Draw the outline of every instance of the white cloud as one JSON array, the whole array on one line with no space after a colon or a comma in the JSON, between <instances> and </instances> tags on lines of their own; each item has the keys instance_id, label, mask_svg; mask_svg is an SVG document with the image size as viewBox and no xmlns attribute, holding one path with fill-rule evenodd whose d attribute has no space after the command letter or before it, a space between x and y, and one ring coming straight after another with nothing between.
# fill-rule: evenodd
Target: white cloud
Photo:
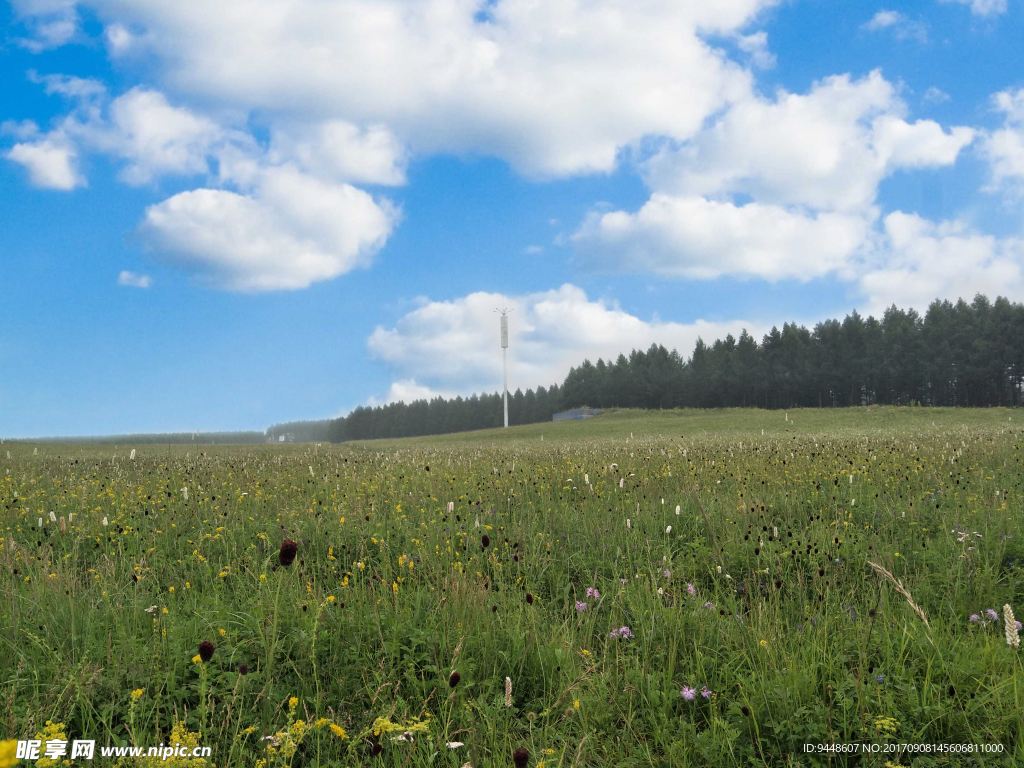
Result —
<instances>
[{"instance_id":1,"label":"white cloud","mask_svg":"<svg viewBox=\"0 0 1024 768\"><path fill-rule=\"evenodd\" d=\"M119 272L117 281L118 285L142 289L146 289L150 287L152 281L150 276L146 275L140 275L127 270L123 270Z\"/></svg>"},{"instance_id":2,"label":"white cloud","mask_svg":"<svg viewBox=\"0 0 1024 768\"><path fill-rule=\"evenodd\" d=\"M79 23L75 0L12 0L16 18L24 24L32 36L16 42L34 54L59 47L71 41L77 35Z\"/></svg>"},{"instance_id":3,"label":"white cloud","mask_svg":"<svg viewBox=\"0 0 1024 768\"><path fill-rule=\"evenodd\" d=\"M17 143L4 154L6 158L23 166L28 170L31 183L37 187L67 191L86 185L86 180L78 169L78 157L76 147L59 136L47 136L31 142Z\"/></svg>"},{"instance_id":4,"label":"white cloud","mask_svg":"<svg viewBox=\"0 0 1024 768\"><path fill-rule=\"evenodd\" d=\"M940 104L945 103L951 100L951 96L941 89L935 86L930 86L925 92L922 97L922 102L928 104Z\"/></svg>"},{"instance_id":5,"label":"white cloud","mask_svg":"<svg viewBox=\"0 0 1024 768\"><path fill-rule=\"evenodd\" d=\"M296 162L309 172L319 176L356 183L395 185L404 184L407 150L385 126L374 126L364 129L343 120L329 120L315 124L280 126L275 127L272 135L270 157L273 162Z\"/></svg>"},{"instance_id":6,"label":"white cloud","mask_svg":"<svg viewBox=\"0 0 1024 768\"><path fill-rule=\"evenodd\" d=\"M768 50L767 33L762 31L747 35L740 35L737 39L737 44L740 50L749 55L753 64L760 69L770 69L776 65L776 57Z\"/></svg>"},{"instance_id":7,"label":"white cloud","mask_svg":"<svg viewBox=\"0 0 1024 768\"><path fill-rule=\"evenodd\" d=\"M267 291L305 288L315 282L334 278L355 268L368 265L374 253L383 245L398 220L398 212L386 201L375 201L370 194L346 184L331 184L305 174L293 168L284 166L260 169L251 190L242 193L221 189L199 189L178 194L147 209L141 231L146 244L172 262L194 271L203 283L229 290L254 293Z\"/></svg>"},{"instance_id":8,"label":"white cloud","mask_svg":"<svg viewBox=\"0 0 1024 768\"><path fill-rule=\"evenodd\" d=\"M613 170L619 152L651 134L684 140L696 132L707 117L750 90L750 74L701 37L708 34L732 35L747 27L778 0L723 0L713 3L682 3L677 0L549 0L503 0L488 6L488 20L477 20L480 0L266 0L255 13L245 0L126 3L115 0L88 0L105 26L112 50L146 48L166 90L260 115L272 124L343 121L358 126L383 126L413 153L480 153L502 157L530 176L549 177ZM767 62L762 38L756 32L743 38L759 62Z\"/></svg>"},{"instance_id":9,"label":"white cloud","mask_svg":"<svg viewBox=\"0 0 1024 768\"><path fill-rule=\"evenodd\" d=\"M864 216L840 213L806 213L771 204L751 203L741 206L725 201L714 201L695 196L678 197L656 192L638 212L592 212L571 239L584 263L602 268L649 272L660 276L708 279L724 276L758 277L770 280L793 279L804 281L843 270L869 237L870 220Z\"/></svg>"},{"instance_id":10,"label":"white cloud","mask_svg":"<svg viewBox=\"0 0 1024 768\"><path fill-rule=\"evenodd\" d=\"M990 297L1003 296L1016 301L1024 300L1024 241L1020 238L998 238L976 232L960 221L932 222L913 214L894 212L884 218L884 237L880 242L874 265L868 267L858 281L859 288L869 302L869 311L877 315L893 303L901 307L911 306L922 311L936 298L955 301L960 297L969 298L980 292Z\"/></svg>"},{"instance_id":11,"label":"white cloud","mask_svg":"<svg viewBox=\"0 0 1024 768\"><path fill-rule=\"evenodd\" d=\"M972 15L983 17L999 15L1006 12L1007 8L1007 0L940 0L946 3L955 3L965 5L969 5Z\"/></svg>"},{"instance_id":12,"label":"white cloud","mask_svg":"<svg viewBox=\"0 0 1024 768\"><path fill-rule=\"evenodd\" d=\"M890 10L879 10L872 19L861 26L868 31L876 31L888 30L892 32L897 40L912 39L925 44L928 39L928 32L927 27L923 22L915 21L896 11Z\"/></svg>"},{"instance_id":13,"label":"white cloud","mask_svg":"<svg viewBox=\"0 0 1024 768\"><path fill-rule=\"evenodd\" d=\"M936 123L926 119L907 124L902 117L906 107L897 96L895 87L876 70L858 81L847 75L832 76L815 83L805 96L780 90L773 101L753 96L737 103L692 141L677 149L665 149L647 163L648 184L655 190L686 195L750 194L758 201L843 211L862 210L874 204L879 181L898 168L948 165L974 137L973 129L958 126L947 133Z\"/></svg>"},{"instance_id":14,"label":"white cloud","mask_svg":"<svg viewBox=\"0 0 1024 768\"><path fill-rule=\"evenodd\" d=\"M396 384L413 379L422 387L454 393L491 392L501 390L502 373L498 321L493 309L506 304L515 308L509 322L509 386L511 391L561 383L570 367L589 359L594 363L600 357L608 360L632 349L645 349L655 342L689 356L698 337L710 340L741 332L744 326L757 336L766 329L740 321L716 323L702 321L686 324L641 319L606 300L590 300L581 288L568 284L553 290L512 297L480 291L451 301L427 301L398 320L394 328L378 327L367 340L371 355L391 366L401 377Z\"/></svg>"},{"instance_id":15,"label":"white cloud","mask_svg":"<svg viewBox=\"0 0 1024 768\"><path fill-rule=\"evenodd\" d=\"M453 397L458 393L445 392L434 390L429 387L418 384L415 379L402 379L392 383L385 397L381 398L372 395L366 403L370 406L377 406L400 402L411 403L418 400L430 400L439 396L447 398Z\"/></svg>"},{"instance_id":16,"label":"white cloud","mask_svg":"<svg viewBox=\"0 0 1024 768\"><path fill-rule=\"evenodd\" d=\"M982 153L990 165L990 191L1002 188L1018 194L1024 181L1024 88L1014 91L1003 91L995 94L992 100L995 110L1003 114L1004 120L1003 126L986 134L982 146Z\"/></svg>"}]
</instances>

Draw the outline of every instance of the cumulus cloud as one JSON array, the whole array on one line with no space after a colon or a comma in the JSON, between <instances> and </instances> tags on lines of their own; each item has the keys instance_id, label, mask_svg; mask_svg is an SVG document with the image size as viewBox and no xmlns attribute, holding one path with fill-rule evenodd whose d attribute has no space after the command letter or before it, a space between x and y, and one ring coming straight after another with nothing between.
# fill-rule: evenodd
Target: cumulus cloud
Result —
<instances>
[{"instance_id":1,"label":"cumulus cloud","mask_svg":"<svg viewBox=\"0 0 1024 768\"><path fill-rule=\"evenodd\" d=\"M874 265L867 268L857 284L869 303L869 311L878 314L893 303L903 307L911 306L923 311L934 298L955 300L960 297L970 297L980 292L992 298L999 295L1018 301L1024 300L1024 241L1020 238L998 238L976 232L961 221L932 222L914 214L894 212L884 218L883 227L884 233Z\"/></svg>"},{"instance_id":2,"label":"cumulus cloud","mask_svg":"<svg viewBox=\"0 0 1024 768\"><path fill-rule=\"evenodd\" d=\"M761 31L747 35L740 35L737 39L737 44L740 50L749 55L752 63L760 69L769 69L775 67L777 57L768 50L767 32Z\"/></svg>"},{"instance_id":3,"label":"cumulus cloud","mask_svg":"<svg viewBox=\"0 0 1024 768\"><path fill-rule=\"evenodd\" d=\"M148 208L140 231L146 245L169 260L194 272L205 285L249 293L305 288L315 282L334 278L355 268L368 265L374 253L383 245L398 220L398 211L385 200L377 201L369 194L350 185L325 182L291 167L284 166L260 169L251 188L243 192L206 188L183 192Z\"/></svg>"},{"instance_id":4,"label":"cumulus cloud","mask_svg":"<svg viewBox=\"0 0 1024 768\"><path fill-rule=\"evenodd\" d=\"M869 21L862 25L863 30L875 32L885 30L891 31L897 40L914 39L922 43L926 43L928 39L927 26L921 22L915 21L896 11L890 10L879 10Z\"/></svg>"},{"instance_id":5,"label":"cumulus cloud","mask_svg":"<svg viewBox=\"0 0 1024 768\"><path fill-rule=\"evenodd\" d=\"M661 276L709 279L724 276L755 276L770 280L791 279L805 281L843 269L867 238L871 222L866 217L839 213L804 213L769 204L752 202L742 206L726 201L715 201L695 196L675 196L656 192L638 212L592 212L571 239L586 263L610 270L621 269L654 273Z\"/></svg>"},{"instance_id":6,"label":"cumulus cloud","mask_svg":"<svg viewBox=\"0 0 1024 768\"><path fill-rule=\"evenodd\" d=\"M969 6L972 15L983 17L995 16L1005 13L1007 9L1007 0L941 0L945 3L955 3Z\"/></svg>"},{"instance_id":7,"label":"cumulus cloud","mask_svg":"<svg viewBox=\"0 0 1024 768\"><path fill-rule=\"evenodd\" d=\"M877 70L858 80L844 74L817 81L806 95L779 91L773 100L753 96L737 103L692 141L676 149L665 149L647 162L647 180L654 190L690 195L749 194L759 201L845 211L863 209L874 203L880 179L899 168L947 165L955 160L960 151L974 139L973 129L959 126L946 133L936 122L922 119L909 124L902 118L906 108L893 87Z\"/></svg>"},{"instance_id":8,"label":"cumulus cloud","mask_svg":"<svg viewBox=\"0 0 1024 768\"><path fill-rule=\"evenodd\" d=\"M328 120L317 123L275 126L271 138L270 159L277 162L296 162L308 172L333 179L358 183L392 185L404 184L408 151L389 129L380 125L363 128L343 120Z\"/></svg>"},{"instance_id":9,"label":"cumulus cloud","mask_svg":"<svg viewBox=\"0 0 1024 768\"><path fill-rule=\"evenodd\" d=\"M500 157L530 176L551 177L612 170L621 151L650 134L682 140L694 134L709 115L750 90L750 75L703 36L738 34L778 0L723 0L713 3L681 3L676 0L597 0L583 4L573 0L503 0L489 5L483 18L478 0L341 0L333 4L311 0L267 0L256 14L245 0L216 2L126 3L111 0L83 2L104 21L111 51L145 48L167 90L263 115L269 121L331 122L338 120L360 126L384 126L402 145L417 153L481 153ZM770 61L762 35L743 35L741 44L761 65Z\"/></svg>"},{"instance_id":10,"label":"cumulus cloud","mask_svg":"<svg viewBox=\"0 0 1024 768\"><path fill-rule=\"evenodd\" d=\"M458 393L435 390L417 383L415 379L402 379L391 384L387 393L383 398L372 396L367 399L368 406L377 406L400 402L410 403L419 400L430 400L439 396L447 398L455 397Z\"/></svg>"},{"instance_id":11,"label":"cumulus cloud","mask_svg":"<svg viewBox=\"0 0 1024 768\"><path fill-rule=\"evenodd\" d=\"M78 155L75 146L59 135L42 137L30 142L20 142L13 145L4 155L7 159L22 165L28 172L31 183L35 186L42 188L69 191L86 185L86 180L78 168Z\"/></svg>"},{"instance_id":12,"label":"cumulus cloud","mask_svg":"<svg viewBox=\"0 0 1024 768\"><path fill-rule=\"evenodd\" d=\"M24 24L31 36L16 40L23 47L33 53L38 53L59 47L71 41L78 32L79 22L75 0L11 0L17 19Z\"/></svg>"},{"instance_id":13,"label":"cumulus cloud","mask_svg":"<svg viewBox=\"0 0 1024 768\"><path fill-rule=\"evenodd\" d=\"M898 170L951 165L975 136L974 129L959 126L948 130L931 120L908 122L894 86L876 71L858 80L842 74L815 83L806 95L779 91L773 100L754 96L736 103L690 142L662 150L648 161L644 170L653 195L637 212L593 210L570 238L580 262L608 270L642 271L670 277L709 279L724 276L806 280L831 274L850 280L873 235L872 228L878 217L876 197L880 180Z\"/></svg>"},{"instance_id":14,"label":"cumulus cloud","mask_svg":"<svg viewBox=\"0 0 1024 768\"><path fill-rule=\"evenodd\" d=\"M1001 91L993 97L993 107L1003 115L1004 121L1002 127L988 133L983 142L982 152L990 164L990 190L1004 189L1018 194L1024 182L1024 87L1015 91Z\"/></svg>"},{"instance_id":15,"label":"cumulus cloud","mask_svg":"<svg viewBox=\"0 0 1024 768\"><path fill-rule=\"evenodd\" d=\"M700 321L688 324L641 319L608 300L591 300L581 288L567 283L557 289L511 297L482 291L449 301L422 300L420 306L403 316L392 328L378 327L367 341L371 355L389 365L400 377L393 386L412 380L434 392L465 393L500 390L502 373L498 322L495 307L507 305L515 307L509 321L509 386L511 391L561 383L569 368L587 359L614 359L619 353L659 343L688 357L699 335L706 340L739 334L744 327L758 335L766 329L739 321L719 323Z\"/></svg>"},{"instance_id":16,"label":"cumulus cloud","mask_svg":"<svg viewBox=\"0 0 1024 768\"><path fill-rule=\"evenodd\" d=\"M147 275L140 275L127 270L123 270L119 272L117 281L118 285L135 288L144 289L148 289L151 284L151 277Z\"/></svg>"}]
</instances>

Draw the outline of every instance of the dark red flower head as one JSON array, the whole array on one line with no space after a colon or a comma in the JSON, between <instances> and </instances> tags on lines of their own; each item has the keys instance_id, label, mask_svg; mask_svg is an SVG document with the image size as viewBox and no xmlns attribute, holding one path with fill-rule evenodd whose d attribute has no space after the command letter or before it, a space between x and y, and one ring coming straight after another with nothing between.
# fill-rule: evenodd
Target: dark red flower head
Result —
<instances>
[{"instance_id":1,"label":"dark red flower head","mask_svg":"<svg viewBox=\"0 0 1024 768\"><path fill-rule=\"evenodd\" d=\"M287 539L282 542L279 553L279 560L281 565L285 567L289 566L294 562L297 552L297 545L294 541Z\"/></svg>"},{"instance_id":2,"label":"dark red flower head","mask_svg":"<svg viewBox=\"0 0 1024 768\"><path fill-rule=\"evenodd\" d=\"M448 683L451 688L455 688L459 683L461 679L460 675L457 671L453 671L450 676Z\"/></svg>"},{"instance_id":3,"label":"dark red flower head","mask_svg":"<svg viewBox=\"0 0 1024 768\"><path fill-rule=\"evenodd\" d=\"M482 546L485 548L489 546L490 542L488 534L484 534L481 539Z\"/></svg>"},{"instance_id":4,"label":"dark red flower head","mask_svg":"<svg viewBox=\"0 0 1024 768\"><path fill-rule=\"evenodd\" d=\"M374 756L379 755L383 750L382 745L378 743L374 743L371 747L371 755Z\"/></svg>"},{"instance_id":5,"label":"dark red flower head","mask_svg":"<svg viewBox=\"0 0 1024 768\"><path fill-rule=\"evenodd\" d=\"M514 751L512 758L515 768L526 768L529 761L529 753L525 748L521 748Z\"/></svg>"},{"instance_id":6,"label":"dark red flower head","mask_svg":"<svg viewBox=\"0 0 1024 768\"><path fill-rule=\"evenodd\" d=\"M526 598L527 603L531 605L533 604L534 600L532 593L527 593Z\"/></svg>"},{"instance_id":7,"label":"dark red flower head","mask_svg":"<svg viewBox=\"0 0 1024 768\"><path fill-rule=\"evenodd\" d=\"M751 713L750 709L746 706L742 706L741 709L742 714L746 717L749 717Z\"/></svg>"},{"instance_id":8,"label":"dark red flower head","mask_svg":"<svg viewBox=\"0 0 1024 768\"><path fill-rule=\"evenodd\" d=\"M244 675L243 676L248 674L248 668L247 664L243 663L239 666L238 672L239 670L240 675Z\"/></svg>"},{"instance_id":9,"label":"dark red flower head","mask_svg":"<svg viewBox=\"0 0 1024 768\"><path fill-rule=\"evenodd\" d=\"M204 663L209 662L213 657L215 650L214 644L208 641L204 641L199 644L198 652L201 659Z\"/></svg>"}]
</instances>

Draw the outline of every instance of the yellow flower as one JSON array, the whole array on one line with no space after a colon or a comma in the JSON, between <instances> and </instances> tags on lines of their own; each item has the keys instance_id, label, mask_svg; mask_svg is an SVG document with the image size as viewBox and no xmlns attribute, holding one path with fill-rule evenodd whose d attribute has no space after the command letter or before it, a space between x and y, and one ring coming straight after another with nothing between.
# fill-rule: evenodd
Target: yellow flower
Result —
<instances>
[{"instance_id":1,"label":"yellow flower","mask_svg":"<svg viewBox=\"0 0 1024 768\"><path fill-rule=\"evenodd\" d=\"M762 639L760 642L760 645L765 648L769 647L767 641Z\"/></svg>"},{"instance_id":2,"label":"yellow flower","mask_svg":"<svg viewBox=\"0 0 1024 768\"><path fill-rule=\"evenodd\" d=\"M343 739L347 738L347 735L344 729L337 725L338 724L331 723L329 727L332 733L337 737Z\"/></svg>"},{"instance_id":3,"label":"yellow flower","mask_svg":"<svg viewBox=\"0 0 1024 768\"><path fill-rule=\"evenodd\" d=\"M579 700L574 700L573 705L573 709L578 710L580 706Z\"/></svg>"},{"instance_id":4,"label":"yellow flower","mask_svg":"<svg viewBox=\"0 0 1024 768\"><path fill-rule=\"evenodd\" d=\"M192 658L192 662L196 664L201 664L202 660L201 656L197 654Z\"/></svg>"},{"instance_id":5,"label":"yellow flower","mask_svg":"<svg viewBox=\"0 0 1024 768\"><path fill-rule=\"evenodd\" d=\"M175 591L175 587L174 586L170 586L168 591L173 593Z\"/></svg>"},{"instance_id":6,"label":"yellow flower","mask_svg":"<svg viewBox=\"0 0 1024 768\"><path fill-rule=\"evenodd\" d=\"M134 702L139 700L144 694L144 689L137 689L131 692L131 700Z\"/></svg>"},{"instance_id":7,"label":"yellow flower","mask_svg":"<svg viewBox=\"0 0 1024 768\"><path fill-rule=\"evenodd\" d=\"M297 697L291 697L288 702L289 710L293 710L297 707L298 703Z\"/></svg>"},{"instance_id":8,"label":"yellow flower","mask_svg":"<svg viewBox=\"0 0 1024 768\"><path fill-rule=\"evenodd\" d=\"M12 739L8 740L0 741L0 768L13 768L19 760L15 757L17 746L17 740Z\"/></svg>"},{"instance_id":9,"label":"yellow flower","mask_svg":"<svg viewBox=\"0 0 1024 768\"><path fill-rule=\"evenodd\" d=\"M218 629L218 631L221 636L225 636L226 634L226 630L222 628Z\"/></svg>"}]
</instances>

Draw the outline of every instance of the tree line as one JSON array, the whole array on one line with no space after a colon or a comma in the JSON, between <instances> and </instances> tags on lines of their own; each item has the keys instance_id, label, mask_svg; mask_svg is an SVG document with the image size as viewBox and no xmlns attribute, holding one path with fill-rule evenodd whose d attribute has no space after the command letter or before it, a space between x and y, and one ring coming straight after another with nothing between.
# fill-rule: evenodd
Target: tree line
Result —
<instances>
[{"instance_id":1,"label":"tree line","mask_svg":"<svg viewBox=\"0 0 1024 768\"><path fill-rule=\"evenodd\" d=\"M1000 297L993 303L980 294L971 302L934 301L923 316L913 309L903 310L893 305L878 319L853 312L841 320L824 320L810 329L792 322L771 329L759 342L744 330L737 339L730 334L709 344L699 338L689 359L660 345L619 355L614 361L584 361L570 370L563 383L509 395L509 425L550 421L554 413L579 407L676 408L758 407L768 409L863 406L871 404L974 407L1021 405L1024 382L1024 305ZM302 424L312 440L342 441L417 436L498 427L503 423L501 395L496 393L357 408L344 418ZM287 431L287 424L271 430Z\"/></svg>"}]
</instances>

